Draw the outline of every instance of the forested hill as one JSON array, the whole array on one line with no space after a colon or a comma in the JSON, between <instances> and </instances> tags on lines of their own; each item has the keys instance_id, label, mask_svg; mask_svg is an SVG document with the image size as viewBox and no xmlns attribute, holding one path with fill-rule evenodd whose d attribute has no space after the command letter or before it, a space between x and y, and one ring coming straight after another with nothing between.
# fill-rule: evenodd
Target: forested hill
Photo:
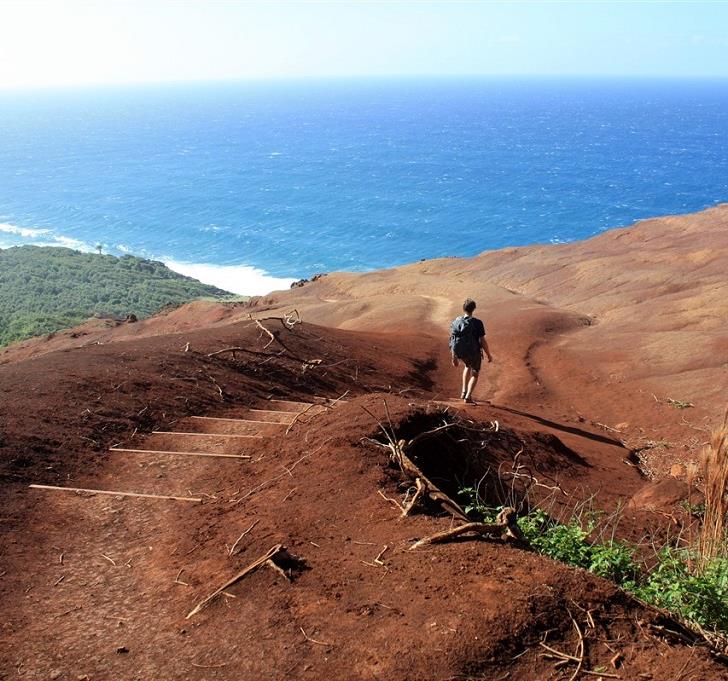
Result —
<instances>
[{"instance_id":1,"label":"forested hill","mask_svg":"<svg viewBox=\"0 0 728 681\"><path fill-rule=\"evenodd\" d=\"M174 272L161 263L132 256L115 256L83 253L65 248L51 247L24 246L0 250L0 345L73 326L95 315L135 315L139 318L150 315L169 305L175 306L202 297L221 299L232 297L230 293Z\"/></svg>"}]
</instances>

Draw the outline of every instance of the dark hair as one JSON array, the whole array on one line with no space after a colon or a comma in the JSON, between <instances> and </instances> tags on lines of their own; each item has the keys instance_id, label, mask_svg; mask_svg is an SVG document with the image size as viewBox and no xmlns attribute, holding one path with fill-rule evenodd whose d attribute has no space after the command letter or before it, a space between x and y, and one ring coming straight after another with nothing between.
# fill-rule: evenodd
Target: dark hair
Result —
<instances>
[{"instance_id":1,"label":"dark hair","mask_svg":"<svg viewBox=\"0 0 728 681\"><path fill-rule=\"evenodd\" d=\"M468 298L464 301L463 305L463 309L466 313L471 314L475 310L476 306L476 304L474 300Z\"/></svg>"}]
</instances>

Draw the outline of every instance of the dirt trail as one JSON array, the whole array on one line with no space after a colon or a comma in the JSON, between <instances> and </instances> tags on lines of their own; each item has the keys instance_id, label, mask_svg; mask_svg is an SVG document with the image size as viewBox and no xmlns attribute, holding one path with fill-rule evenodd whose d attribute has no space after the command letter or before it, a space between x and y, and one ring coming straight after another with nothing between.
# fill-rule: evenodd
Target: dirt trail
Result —
<instances>
[{"instance_id":1,"label":"dirt trail","mask_svg":"<svg viewBox=\"0 0 728 681\"><path fill-rule=\"evenodd\" d=\"M578 646L573 620L588 642L583 670L624 679L728 680L725 666L658 627L676 627L603 580L501 542L465 541L409 552L413 541L450 526L452 519L427 506L405 519L388 499L402 500L412 486L370 440L382 435L371 413L406 439L446 418L465 418L483 435L481 448L465 457L459 440L434 440L417 454L430 475L454 497L468 477L520 460L555 493L552 509L565 509L593 494L596 507L609 510L638 497L677 504L680 480L665 495L641 476L630 448L667 441L654 460L669 462L696 452L725 387L725 297L719 295L728 207L689 218L670 218L564 247L511 249L468 259L444 259L366 275L336 274L243 307L199 303L139 324L84 328L23 344L0 353L0 491L2 507L0 678L19 679L469 679L523 681L569 679L575 668L556 669L540 643L571 653ZM457 403L460 375L448 362L446 326L465 296L476 297L487 323L495 364L485 365L475 407ZM306 568L288 578L270 568L256 570L188 621L191 607L277 543L305 559ZM635 539L667 522L670 509L629 507L619 530ZM28 489L31 483L200 498L200 502L94 495ZM290 330L277 320L263 320L278 338L272 340L248 319L296 308L306 322ZM311 408L291 425L302 405L348 392L334 409ZM697 407L678 412L664 396L694 399ZM698 339L709 351L690 358ZM611 665L615 648L623 657L618 669ZM244 350L209 356L231 346Z\"/></svg>"}]
</instances>

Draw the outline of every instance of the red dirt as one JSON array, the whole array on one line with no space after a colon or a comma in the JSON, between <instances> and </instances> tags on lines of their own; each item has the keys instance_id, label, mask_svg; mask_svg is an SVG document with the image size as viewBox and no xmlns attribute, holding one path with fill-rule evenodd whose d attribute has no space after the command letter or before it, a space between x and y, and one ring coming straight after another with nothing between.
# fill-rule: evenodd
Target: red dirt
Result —
<instances>
[{"instance_id":1,"label":"red dirt","mask_svg":"<svg viewBox=\"0 0 728 681\"><path fill-rule=\"evenodd\" d=\"M576 667L556 668L540 642L573 655L577 644L575 624L586 638L585 671L604 670L623 679L728 679L728 670L703 648L689 646L660 629L677 627L604 580L501 542L465 541L407 551L413 540L448 527L450 521L432 509L405 518L381 496L402 498L404 481L383 450L362 439L381 436L366 407L385 423L384 400L396 433L404 438L430 426L447 405L436 401L458 393L456 372L449 366L439 324L452 312L448 304L402 291L436 263L411 266L419 275L397 282L397 274L351 275L352 297L345 303L312 302L323 285L331 298L333 275L276 299L282 308L294 302L308 322L290 331L271 321L288 351L246 321L230 322L266 305L244 309L200 304L148 322L88 332L84 347L67 333L9 349L0 368L0 463L3 539L0 580L4 614L0 645L0 677L12 679L307 679L569 679ZM418 450L419 462L443 488L455 487L451 476L474 476L482 466L509 463L520 447L524 463L543 484L564 489L552 495L554 513L594 493L596 507L609 510L630 499L656 498L621 439L638 442L653 428L686 435L676 408L641 397L635 386L650 385L649 364L627 385L584 377L607 369L577 361L587 349L612 369L621 359L598 353L582 312L519 300L518 304L495 306L489 322L496 361L479 390L498 403L453 410L482 430L484 460L460 456L451 441L434 441ZM279 542L307 563L291 583L267 567L253 572L188 621L184 615L227 579ZM312 409L292 426L191 420L190 415L267 421L293 418L249 410L294 408L268 401L270 397L308 402L315 396L335 398L350 390L346 400L327 410ZM202 504L28 490L29 483L202 497ZM626 511L621 530L627 537L666 523L664 508L657 514L636 505ZM106 451L111 447L243 454L251 459L204 458ZM364 332L387 327L393 301L404 328L418 328L433 335ZM426 302L433 322L412 327L404 322ZM205 354L232 345L255 351L211 358ZM602 321L605 343L613 344L617 330ZM351 331L314 326L310 319L359 329ZM204 436L149 434L153 431L204 432ZM255 522L232 557L228 548ZM220 437L256 431L262 438ZM609 663L620 652L618 669Z\"/></svg>"}]
</instances>

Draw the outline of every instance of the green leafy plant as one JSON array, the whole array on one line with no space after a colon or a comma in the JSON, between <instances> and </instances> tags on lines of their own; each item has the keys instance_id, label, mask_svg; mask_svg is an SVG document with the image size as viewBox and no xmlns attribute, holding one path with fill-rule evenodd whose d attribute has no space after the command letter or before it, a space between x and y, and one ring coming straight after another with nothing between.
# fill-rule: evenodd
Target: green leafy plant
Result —
<instances>
[{"instance_id":1,"label":"green leafy plant","mask_svg":"<svg viewBox=\"0 0 728 681\"><path fill-rule=\"evenodd\" d=\"M728 560L724 552L707 560L699 552L667 546L658 552L655 566L649 571L636 560L637 547L613 538L601 541L589 541L600 517L595 512L587 512L573 515L566 523L556 522L541 509L533 508L519 519L519 526L532 547L542 554L569 565L582 568L610 580L648 603L664 609L687 621L715 631L728 633ZM479 496L475 488L468 487L461 490L466 512L488 523L497 515L499 509L488 506Z\"/></svg>"},{"instance_id":2,"label":"green leafy plant","mask_svg":"<svg viewBox=\"0 0 728 681\"><path fill-rule=\"evenodd\" d=\"M642 583L635 585L632 591L642 600L667 610L706 628L728 632L728 559L713 559L698 572L691 572L689 565L696 562L696 557L686 550L665 547L658 555L658 563L645 577Z\"/></svg>"}]
</instances>

